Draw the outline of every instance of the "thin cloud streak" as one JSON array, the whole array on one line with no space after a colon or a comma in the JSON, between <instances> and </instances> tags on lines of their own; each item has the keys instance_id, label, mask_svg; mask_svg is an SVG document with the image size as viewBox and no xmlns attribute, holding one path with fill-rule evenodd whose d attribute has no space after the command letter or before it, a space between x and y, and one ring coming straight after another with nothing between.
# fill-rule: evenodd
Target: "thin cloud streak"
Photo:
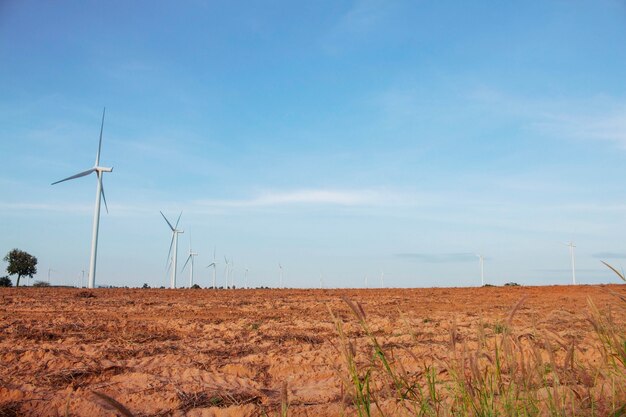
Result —
<instances>
[{"instance_id":1,"label":"thin cloud streak","mask_svg":"<svg viewBox=\"0 0 626 417\"><path fill-rule=\"evenodd\" d=\"M437 254L427 253L397 253L394 257L405 259L418 261L428 263L446 263L473 262L477 259L477 255L473 253L441 253Z\"/></svg>"},{"instance_id":2,"label":"thin cloud streak","mask_svg":"<svg viewBox=\"0 0 626 417\"><path fill-rule=\"evenodd\" d=\"M202 200L195 203L211 207L245 208L286 206L295 205L309 205L320 206L325 205L358 207L359 206L381 206L411 204L410 200L404 196L397 193L372 190L341 190L319 189L305 189L286 192L268 192L252 198L236 200Z\"/></svg>"}]
</instances>

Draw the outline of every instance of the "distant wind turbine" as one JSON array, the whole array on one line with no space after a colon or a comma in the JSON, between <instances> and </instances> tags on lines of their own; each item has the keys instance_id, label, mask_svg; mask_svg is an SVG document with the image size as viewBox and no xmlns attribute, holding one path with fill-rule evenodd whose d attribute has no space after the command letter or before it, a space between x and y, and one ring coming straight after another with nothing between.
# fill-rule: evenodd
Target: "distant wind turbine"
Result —
<instances>
[{"instance_id":1,"label":"distant wind turbine","mask_svg":"<svg viewBox=\"0 0 626 417\"><path fill-rule=\"evenodd\" d=\"M91 248L90 261L90 265L88 281L88 288L94 288L95 286L97 250L98 236L100 213L100 208L101 200L104 200L106 210L108 213L108 209L104 192L102 180L102 176L104 172L112 172L113 168L107 167L103 167L99 166L102 141L103 127L105 114L105 110L104 108L102 118L99 145L94 166L90 169L53 183L51 184L54 185L66 181L85 176L95 172L97 176L97 189L93 223Z\"/></svg>"},{"instance_id":2,"label":"distant wind turbine","mask_svg":"<svg viewBox=\"0 0 626 417\"><path fill-rule=\"evenodd\" d=\"M235 284L234 280L235 276L234 275L235 269L234 258L231 258L230 261L230 283L231 283L230 287L233 289L235 289Z\"/></svg>"},{"instance_id":3,"label":"distant wind turbine","mask_svg":"<svg viewBox=\"0 0 626 417\"><path fill-rule=\"evenodd\" d=\"M476 255L479 259L480 268L481 272L481 286L483 286L485 285L484 276L484 256L480 254L476 254Z\"/></svg>"},{"instance_id":4,"label":"distant wind turbine","mask_svg":"<svg viewBox=\"0 0 626 417\"><path fill-rule=\"evenodd\" d=\"M279 265L278 263L280 276L279 278L280 280L280 288L284 288L283 281L283 267L280 262Z\"/></svg>"},{"instance_id":5,"label":"distant wind turbine","mask_svg":"<svg viewBox=\"0 0 626 417\"><path fill-rule=\"evenodd\" d=\"M47 280L47 281L49 285L51 281L50 280L51 272L59 272L51 268L48 269Z\"/></svg>"},{"instance_id":6,"label":"distant wind turbine","mask_svg":"<svg viewBox=\"0 0 626 417\"><path fill-rule=\"evenodd\" d=\"M565 245L569 247L569 249L571 257L572 279L573 285L576 285L575 264L574 248L576 247L572 241L568 242L561 242Z\"/></svg>"},{"instance_id":7,"label":"distant wind turbine","mask_svg":"<svg viewBox=\"0 0 626 417\"><path fill-rule=\"evenodd\" d=\"M225 255L224 257L225 263L225 270L224 275L225 273L226 284L225 288L228 288L229 286L229 262Z\"/></svg>"},{"instance_id":8,"label":"distant wind turbine","mask_svg":"<svg viewBox=\"0 0 626 417\"><path fill-rule=\"evenodd\" d=\"M384 288L385 287L384 280L384 273L381 269L381 274L380 278L381 282L381 288Z\"/></svg>"},{"instance_id":9,"label":"distant wind turbine","mask_svg":"<svg viewBox=\"0 0 626 417\"><path fill-rule=\"evenodd\" d=\"M192 247L191 241L191 237L189 234L190 238L190 245L189 254L183 267L181 271L181 274L185 269L185 268L189 261L191 261L190 268L190 275L189 288L191 288L194 284L193 280L194 274L193 276L194 268L194 257L198 255L198 253L193 252Z\"/></svg>"},{"instance_id":10,"label":"distant wind turbine","mask_svg":"<svg viewBox=\"0 0 626 417\"><path fill-rule=\"evenodd\" d=\"M178 218L175 226L172 225L162 212L160 212L162 216L170 228L172 232L172 237L168 254L168 263L170 259L170 255L172 256L171 258L172 274L170 284L170 288L174 289L176 288L177 268L177 256L178 238L178 234L185 232L178 229L179 222L182 215L182 210ZM173 247L173 253L171 252Z\"/></svg>"},{"instance_id":11,"label":"distant wind turbine","mask_svg":"<svg viewBox=\"0 0 626 417\"><path fill-rule=\"evenodd\" d=\"M249 288L248 284L248 280L247 278L249 270L246 266L245 268L244 273L244 286L246 289Z\"/></svg>"},{"instance_id":12,"label":"distant wind turbine","mask_svg":"<svg viewBox=\"0 0 626 417\"><path fill-rule=\"evenodd\" d=\"M214 248L213 258L213 262L207 266L207 268L212 267L213 267L213 273L212 286L215 290L216 286L216 268L218 263L216 259L216 249Z\"/></svg>"}]
</instances>

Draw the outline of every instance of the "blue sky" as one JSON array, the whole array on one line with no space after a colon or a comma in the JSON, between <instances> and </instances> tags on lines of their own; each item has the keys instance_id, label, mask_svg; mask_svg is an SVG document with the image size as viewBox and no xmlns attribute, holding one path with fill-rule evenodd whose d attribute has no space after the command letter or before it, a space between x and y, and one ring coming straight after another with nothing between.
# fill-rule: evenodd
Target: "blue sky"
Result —
<instances>
[{"instance_id":1,"label":"blue sky","mask_svg":"<svg viewBox=\"0 0 626 417\"><path fill-rule=\"evenodd\" d=\"M278 285L278 262L284 264L286 285L299 287L318 286L321 273L326 286L353 287L379 284L382 269L388 286L466 286L480 283L477 253L485 254L485 278L490 283L563 284L570 282L569 255L562 241L575 240L578 281L583 283L616 282L599 259L626 265L626 82L626 3L622 1L435 2L431 1L234 2L190 1L183 5L170 2L79 1L45 2L6 0L0 8L0 253L18 247L39 257L39 280L52 268L52 282L72 284L88 265L96 178L92 176L56 185L50 183L91 167L96 153L102 107L107 106L101 163L115 169L103 178L110 212L101 216L97 284L166 286L165 265L171 235L158 210L173 218L183 210L179 258L185 258L191 236L196 257L196 282L209 285L212 252L234 259L236 284L240 284L247 266L251 285Z\"/></svg>"}]
</instances>

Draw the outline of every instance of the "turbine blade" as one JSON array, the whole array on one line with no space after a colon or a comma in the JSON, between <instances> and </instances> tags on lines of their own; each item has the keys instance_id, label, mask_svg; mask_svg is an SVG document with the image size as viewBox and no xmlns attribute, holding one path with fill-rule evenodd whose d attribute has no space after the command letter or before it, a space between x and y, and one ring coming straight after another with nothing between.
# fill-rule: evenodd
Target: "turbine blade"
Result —
<instances>
[{"instance_id":1,"label":"turbine blade","mask_svg":"<svg viewBox=\"0 0 626 417\"><path fill-rule=\"evenodd\" d=\"M181 211L178 217L175 227L177 230L179 222L182 215L182 211Z\"/></svg>"},{"instance_id":2,"label":"turbine blade","mask_svg":"<svg viewBox=\"0 0 626 417\"><path fill-rule=\"evenodd\" d=\"M214 254L213 259L215 262L216 258L216 249L214 246L214 251L213 256Z\"/></svg>"},{"instance_id":3,"label":"turbine blade","mask_svg":"<svg viewBox=\"0 0 626 417\"><path fill-rule=\"evenodd\" d=\"M101 193L104 203L107 214L109 213L108 207L105 195L104 188L102 182L102 178L99 179L99 180L101 184Z\"/></svg>"},{"instance_id":4,"label":"turbine blade","mask_svg":"<svg viewBox=\"0 0 626 417\"><path fill-rule=\"evenodd\" d=\"M54 185L62 182L81 177L88 175L96 170L94 169L96 168L92 168L88 170L82 172L66 178L52 183L51 185Z\"/></svg>"},{"instance_id":5,"label":"turbine blade","mask_svg":"<svg viewBox=\"0 0 626 417\"><path fill-rule=\"evenodd\" d=\"M181 268L181 273L184 272L185 268L189 261L191 257L193 256L189 255L182 269Z\"/></svg>"},{"instance_id":6,"label":"turbine blade","mask_svg":"<svg viewBox=\"0 0 626 417\"><path fill-rule=\"evenodd\" d=\"M170 262L171 257L171 253L174 241L175 235L175 233L173 233L168 253L168 258L167 256L168 261L166 262Z\"/></svg>"},{"instance_id":7,"label":"turbine blade","mask_svg":"<svg viewBox=\"0 0 626 417\"><path fill-rule=\"evenodd\" d=\"M105 115L105 112L106 108L104 108L103 111L102 121L101 125L101 129L100 133L98 151L96 157L95 166L97 167L99 164L99 160L101 149L102 139L103 131L103 127Z\"/></svg>"},{"instance_id":8,"label":"turbine blade","mask_svg":"<svg viewBox=\"0 0 626 417\"><path fill-rule=\"evenodd\" d=\"M161 214L169 226L172 231L173 233L175 229L168 220L162 212L160 211Z\"/></svg>"}]
</instances>

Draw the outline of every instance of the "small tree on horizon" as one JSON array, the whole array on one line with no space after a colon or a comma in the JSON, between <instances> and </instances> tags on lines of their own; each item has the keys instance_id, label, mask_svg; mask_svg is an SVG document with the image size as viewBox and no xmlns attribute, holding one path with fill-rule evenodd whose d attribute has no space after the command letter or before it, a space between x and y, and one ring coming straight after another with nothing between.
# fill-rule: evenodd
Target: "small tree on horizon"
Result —
<instances>
[{"instance_id":1,"label":"small tree on horizon","mask_svg":"<svg viewBox=\"0 0 626 417\"><path fill-rule=\"evenodd\" d=\"M33 275L37 273L37 258L24 251L17 249L13 249L4 257L4 261L9 262L6 270L9 275L17 275L16 287L19 287L21 277L26 276L33 277Z\"/></svg>"},{"instance_id":2,"label":"small tree on horizon","mask_svg":"<svg viewBox=\"0 0 626 417\"><path fill-rule=\"evenodd\" d=\"M10 278L7 276L2 276L4 277L0 277L0 287L10 287L12 286L12 282Z\"/></svg>"}]
</instances>

